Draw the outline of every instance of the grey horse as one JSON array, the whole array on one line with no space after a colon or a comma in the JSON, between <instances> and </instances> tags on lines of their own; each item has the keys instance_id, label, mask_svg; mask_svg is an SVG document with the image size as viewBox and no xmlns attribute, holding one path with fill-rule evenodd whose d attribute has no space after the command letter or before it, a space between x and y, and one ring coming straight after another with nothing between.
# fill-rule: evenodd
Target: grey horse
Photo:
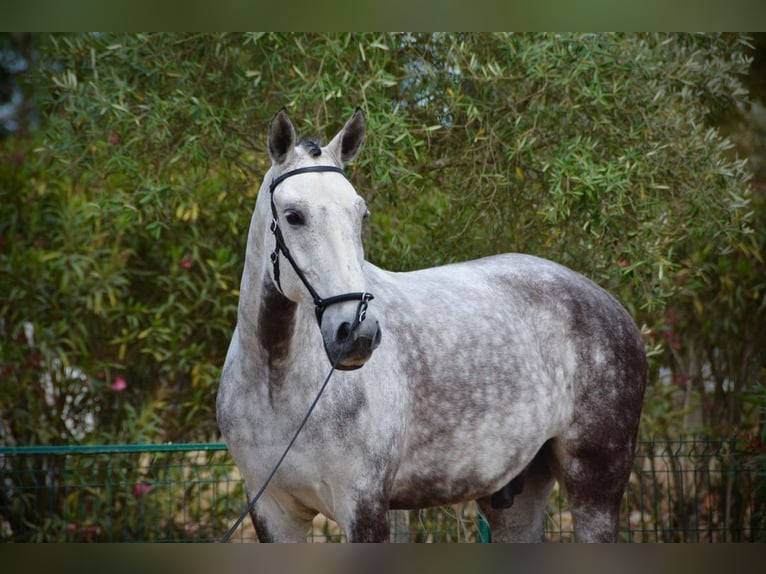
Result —
<instances>
[{"instance_id":1,"label":"grey horse","mask_svg":"<svg viewBox=\"0 0 766 574\"><path fill-rule=\"evenodd\" d=\"M312 519L320 512L337 521L350 541L386 541L389 536L389 509L414 509L476 500L488 521L493 541L542 541L544 512L556 480L567 495L578 541L616 541L618 534L619 509L631 470L646 380L646 355L639 330L624 308L601 288L583 276L551 261L523 254L506 254L411 272L390 272L364 260L361 232L368 207L343 174L342 167L359 153L367 123L359 108L327 146L299 140L284 108L270 122L267 145L272 164L261 186L250 225L236 325L221 376L217 402L217 421L250 495L261 487L334 363L338 369L304 429L250 515L260 541L305 541Z\"/></svg>"}]
</instances>

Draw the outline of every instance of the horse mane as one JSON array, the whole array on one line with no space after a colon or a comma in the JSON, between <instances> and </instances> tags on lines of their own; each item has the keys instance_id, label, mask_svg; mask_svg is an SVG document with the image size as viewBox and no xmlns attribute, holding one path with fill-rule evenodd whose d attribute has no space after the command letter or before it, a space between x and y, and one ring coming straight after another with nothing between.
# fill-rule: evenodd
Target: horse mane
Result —
<instances>
[{"instance_id":1,"label":"horse mane","mask_svg":"<svg viewBox=\"0 0 766 574\"><path fill-rule=\"evenodd\" d=\"M316 158L320 156L322 152L321 147L316 141L312 140L303 140L298 143L307 150L311 156Z\"/></svg>"}]
</instances>

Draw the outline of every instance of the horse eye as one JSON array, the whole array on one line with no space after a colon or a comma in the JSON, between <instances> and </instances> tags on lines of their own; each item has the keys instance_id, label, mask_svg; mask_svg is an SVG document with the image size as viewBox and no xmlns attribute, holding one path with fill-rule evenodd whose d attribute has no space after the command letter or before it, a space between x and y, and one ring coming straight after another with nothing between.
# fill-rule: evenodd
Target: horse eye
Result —
<instances>
[{"instance_id":1,"label":"horse eye","mask_svg":"<svg viewBox=\"0 0 766 574\"><path fill-rule=\"evenodd\" d=\"M301 213L293 210L289 210L285 212L285 218L288 224L295 226L299 226L304 224L305 222L304 218Z\"/></svg>"},{"instance_id":2,"label":"horse eye","mask_svg":"<svg viewBox=\"0 0 766 574\"><path fill-rule=\"evenodd\" d=\"M371 213L369 210L370 209L366 209L364 214L363 217L363 221L366 222L369 220Z\"/></svg>"}]
</instances>

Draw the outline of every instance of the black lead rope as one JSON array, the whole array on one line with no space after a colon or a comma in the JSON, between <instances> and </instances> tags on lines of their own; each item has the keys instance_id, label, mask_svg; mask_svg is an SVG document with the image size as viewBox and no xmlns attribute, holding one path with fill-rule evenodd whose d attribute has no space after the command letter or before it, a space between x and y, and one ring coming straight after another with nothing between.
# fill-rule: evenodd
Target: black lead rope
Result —
<instances>
[{"instance_id":1,"label":"black lead rope","mask_svg":"<svg viewBox=\"0 0 766 574\"><path fill-rule=\"evenodd\" d=\"M344 356L351 338L352 334L365 318L369 299L363 297L358 306L354 321L345 341L342 349L333 363L330 370L317 394L288 444L272 470L257 493L254 496L243 513L242 513L234 524L220 540L221 543L227 543L231 537L244 520L253 510L256 504L268 486L303 429L327 386L333 374L340 359Z\"/></svg>"}]
</instances>

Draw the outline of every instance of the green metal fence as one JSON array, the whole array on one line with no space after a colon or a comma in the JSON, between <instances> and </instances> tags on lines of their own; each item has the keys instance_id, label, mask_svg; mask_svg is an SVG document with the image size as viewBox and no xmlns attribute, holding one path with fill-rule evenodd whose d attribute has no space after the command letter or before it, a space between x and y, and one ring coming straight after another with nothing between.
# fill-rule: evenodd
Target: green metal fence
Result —
<instances>
[{"instance_id":1,"label":"green metal fence","mask_svg":"<svg viewBox=\"0 0 766 574\"><path fill-rule=\"evenodd\" d=\"M243 483L223 444L198 444L28 447L0 447L0 540L26 542L218 541L247 504ZM754 541L761 539L764 514L763 494L756 470L756 454L742 449L737 441L694 439L641 442L622 509L621 540L632 542L699 542ZM392 514L392 540L414 542L487 542L488 530L474 503ZM550 501L546 522L546 538L552 541L573 541L573 523L564 497L555 489ZM333 542L345 540L335 524L321 516L315 520L308 540ZM256 538L248 519L232 540L251 541Z\"/></svg>"}]
</instances>

